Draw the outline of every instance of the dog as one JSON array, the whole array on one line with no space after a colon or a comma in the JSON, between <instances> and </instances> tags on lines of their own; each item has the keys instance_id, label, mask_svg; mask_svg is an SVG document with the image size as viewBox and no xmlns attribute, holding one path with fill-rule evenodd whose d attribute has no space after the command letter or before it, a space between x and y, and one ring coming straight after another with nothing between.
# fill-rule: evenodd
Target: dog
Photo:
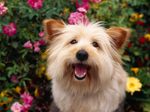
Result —
<instances>
[{"instance_id":1,"label":"dog","mask_svg":"<svg viewBox=\"0 0 150 112\"><path fill-rule=\"evenodd\" d=\"M56 106L59 110L59 112L115 112L125 97L125 91L127 76L128 76L122 66L121 55L120 57L119 51L124 45L124 44L128 39L130 35L129 29L120 27L112 27L107 29L102 26L101 23L90 23L86 25L81 23L74 25L65 24L62 20L49 19L43 20L45 34L45 38L49 45L47 49L48 54L47 65L47 72L52 78L52 93Z\"/></svg>"}]
</instances>

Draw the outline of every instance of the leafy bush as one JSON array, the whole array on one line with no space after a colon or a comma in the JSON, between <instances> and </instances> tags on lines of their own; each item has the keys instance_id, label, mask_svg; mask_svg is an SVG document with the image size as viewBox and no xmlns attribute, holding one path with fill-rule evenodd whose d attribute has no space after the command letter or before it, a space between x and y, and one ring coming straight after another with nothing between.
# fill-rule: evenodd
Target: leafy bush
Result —
<instances>
[{"instance_id":1,"label":"leafy bush","mask_svg":"<svg viewBox=\"0 0 150 112\"><path fill-rule=\"evenodd\" d=\"M41 2L37 7L30 3L33 0L13 0L5 0L4 6L6 7L2 15L0 12L0 79L0 110L9 112L12 104L17 101L22 102L20 99L20 95L27 91L31 94L34 99L30 111L37 111L41 112L48 111L48 107L52 99L50 95L50 80L46 77L45 72L45 62L46 58L45 45L42 34L43 31L42 26L42 21L47 18L55 18L62 19L67 22L70 13L76 11L77 3L73 0L69 1L63 0L38 0ZM143 88L133 88L137 86L137 83L133 83L134 87L132 88L129 82L129 89L133 91L127 91L126 111L130 111L133 110L137 112L149 112L150 98L150 57L149 48L150 40L150 14L147 12L150 12L149 6L150 4L149 0L120 0L122 1L114 0L103 0L99 3L95 3L89 0L86 5L91 7L87 7L87 12L86 14L89 20L96 21L104 21L105 27L114 26L119 26L128 27L132 30L132 35L129 43L123 51L121 51L123 55L124 66L130 75L129 81L131 77L137 79L137 82L141 84ZM78 0L79 4L83 5L82 0ZM9 28L11 31L7 32ZM139 108L136 108L138 104Z\"/></svg>"}]
</instances>

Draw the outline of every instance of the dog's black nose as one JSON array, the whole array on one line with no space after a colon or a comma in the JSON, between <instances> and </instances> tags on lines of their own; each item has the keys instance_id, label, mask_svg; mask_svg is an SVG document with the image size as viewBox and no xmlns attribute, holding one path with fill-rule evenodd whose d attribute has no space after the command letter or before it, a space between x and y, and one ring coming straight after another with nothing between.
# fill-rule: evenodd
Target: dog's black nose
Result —
<instances>
[{"instance_id":1,"label":"dog's black nose","mask_svg":"<svg viewBox=\"0 0 150 112\"><path fill-rule=\"evenodd\" d=\"M79 50L76 54L76 58L80 61L84 61L88 59L88 53L84 50Z\"/></svg>"}]
</instances>

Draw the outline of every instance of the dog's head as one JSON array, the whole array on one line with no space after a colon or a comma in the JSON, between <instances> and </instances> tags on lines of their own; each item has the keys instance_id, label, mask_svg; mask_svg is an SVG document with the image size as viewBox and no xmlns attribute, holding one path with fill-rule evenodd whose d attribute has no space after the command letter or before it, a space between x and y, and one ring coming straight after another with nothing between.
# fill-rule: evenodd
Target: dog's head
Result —
<instances>
[{"instance_id":1,"label":"dog's head","mask_svg":"<svg viewBox=\"0 0 150 112\"><path fill-rule=\"evenodd\" d=\"M65 89L73 93L78 93L76 92L82 93L84 90L84 93L97 91L99 90L100 86L103 87L110 81L113 76L113 75L116 65L121 63L120 55L116 52L120 49L129 36L129 32L128 29L115 27L107 29L103 28L100 24L96 23L92 23L88 25L78 24L80 25L67 25L63 22L58 20L49 19L44 21L45 37L48 43L49 43L48 52L48 65L47 72L51 75L53 80L58 82Z\"/></svg>"}]
</instances>

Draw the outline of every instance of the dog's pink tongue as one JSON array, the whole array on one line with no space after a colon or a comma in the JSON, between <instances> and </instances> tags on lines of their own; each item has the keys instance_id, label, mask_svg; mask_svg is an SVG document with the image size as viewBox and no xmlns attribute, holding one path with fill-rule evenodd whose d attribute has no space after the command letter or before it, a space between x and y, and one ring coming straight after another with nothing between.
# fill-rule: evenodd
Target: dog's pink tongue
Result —
<instances>
[{"instance_id":1,"label":"dog's pink tongue","mask_svg":"<svg viewBox=\"0 0 150 112\"><path fill-rule=\"evenodd\" d=\"M79 77L84 77L87 73L87 67L86 66L81 64L77 64L76 66L75 64L75 75Z\"/></svg>"}]
</instances>

